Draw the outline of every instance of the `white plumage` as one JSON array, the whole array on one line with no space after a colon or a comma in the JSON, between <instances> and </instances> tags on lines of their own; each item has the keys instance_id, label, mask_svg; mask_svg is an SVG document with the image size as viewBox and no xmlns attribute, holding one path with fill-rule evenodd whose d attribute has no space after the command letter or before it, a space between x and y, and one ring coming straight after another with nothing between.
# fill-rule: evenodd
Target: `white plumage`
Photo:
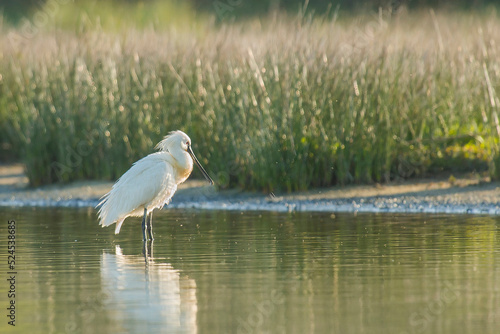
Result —
<instances>
[{"instance_id":1,"label":"white plumage","mask_svg":"<svg viewBox=\"0 0 500 334\"><path fill-rule=\"evenodd\" d=\"M115 234L118 234L125 219L131 216L143 216L143 239L146 240L146 221L150 239L152 239L152 213L154 209L161 208L168 203L177 189L177 185L185 181L189 176L193 167L193 159L206 178L213 184L212 180L203 168L192 151L190 138L183 131L173 131L156 146L159 152L151 154L134 163L130 169L122 175L112 188L110 192L103 196L98 204L100 225L104 227L116 223Z\"/></svg>"}]
</instances>

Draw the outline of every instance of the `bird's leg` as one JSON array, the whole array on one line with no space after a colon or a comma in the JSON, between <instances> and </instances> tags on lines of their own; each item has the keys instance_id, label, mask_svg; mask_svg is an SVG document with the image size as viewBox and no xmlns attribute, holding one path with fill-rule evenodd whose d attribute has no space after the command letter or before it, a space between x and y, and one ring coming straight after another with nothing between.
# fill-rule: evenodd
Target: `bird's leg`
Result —
<instances>
[{"instance_id":1,"label":"bird's leg","mask_svg":"<svg viewBox=\"0 0 500 334\"><path fill-rule=\"evenodd\" d=\"M153 258L153 248L154 250L153 245L154 241L152 239L148 245L148 254L150 258Z\"/></svg>"},{"instance_id":2,"label":"bird's leg","mask_svg":"<svg viewBox=\"0 0 500 334\"><path fill-rule=\"evenodd\" d=\"M147 240L146 235L146 227L147 211L147 207L146 209L145 207L144 212L142 223L142 227L143 241L145 241Z\"/></svg>"},{"instance_id":3,"label":"bird's leg","mask_svg":"<svg viewBox=\"0 0 500 334\"><path fill-rule=\"evenodd\" d=\"M155 239L153 238L152 223L152 218L153 212L151 212L148 217L147 220L147 233L148 231L149 238L151 241Z\"/></svg>"},{"instance_id":4,"label":"bird's leg","mask_svg":"<svg viewBox=\"0 0 500 334\"><path fill-rule=\"evenodd\" d=\"M149 255L147 245L147 240L143 240L143 244L142 251L146 264L147 264Z\"/></svg>"}]
</instances>

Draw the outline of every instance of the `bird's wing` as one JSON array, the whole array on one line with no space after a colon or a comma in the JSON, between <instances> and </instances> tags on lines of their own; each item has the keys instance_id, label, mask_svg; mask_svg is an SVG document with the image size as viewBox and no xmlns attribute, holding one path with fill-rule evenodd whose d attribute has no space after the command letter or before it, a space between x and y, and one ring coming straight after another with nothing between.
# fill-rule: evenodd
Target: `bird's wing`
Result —
<instances>
[{"instance_id":1,"label":"bird's wing","mask_svg":"<svg viewBox=\"0 0 500 334\"><path fill-rule=\"evenodd\" d=\"M152 200L148 204L148 209L161 208L170 201L171 198L174 194L177 188L177 185L175 181L175 172L174 168L170 159L171 157L169 153L160 152L153 155L159 160L157 169L158 173L157 183L156 194Z\"/></svg>"},{"instance_id":2,"label":"bird's wing","mask_svg":"<svg viewBox=\"0 0 500 334\"><path fill-rule=\"evenodd\" d=\"M116 221L131 215L138 216L142 215L142 208L153 201L162 191L165 187L165 183L164 179L170 179L169 174L173 172L171 166L156 153L147 156L133 164L133 165L113 186L110 192L102 198L99 204L100 208L99 212L100 224L104 226L110 225Z\"/></svg>"}]
</instances>

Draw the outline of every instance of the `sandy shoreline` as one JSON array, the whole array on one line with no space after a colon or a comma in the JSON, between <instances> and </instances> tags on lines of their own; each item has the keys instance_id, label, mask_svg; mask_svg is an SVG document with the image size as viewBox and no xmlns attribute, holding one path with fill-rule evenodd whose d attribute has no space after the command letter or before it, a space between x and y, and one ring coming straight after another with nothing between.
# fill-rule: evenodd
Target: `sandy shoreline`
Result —
<instances>
[{"instance_id":1,"label":"sandy shoreline","mask_svg":"<svg viewBox=\"0 0 500 334\"><path fill-rule=\"evenodd\" d=\"M293 211L361 212L428 213L454 213L500 215L500 182L490 182L487 178L474 175L461 175L451 180L445 177L429 179L424 179L379 185L372 185L337 187L290 194L273 194L269 195L231 190L217 192L213 187L207 186L204 181L190 180L180 186L169 207L180 208L235 210ZM98 199L111 188L112 183L95 181L79 182L63 186L55 185L32 189L27 187L27 179L23 173L23 166L18 163L8 165L0 165L0 206L7 207L31 206L46 207L93 207L98 203Z\"/></svg>"}]
</instances>

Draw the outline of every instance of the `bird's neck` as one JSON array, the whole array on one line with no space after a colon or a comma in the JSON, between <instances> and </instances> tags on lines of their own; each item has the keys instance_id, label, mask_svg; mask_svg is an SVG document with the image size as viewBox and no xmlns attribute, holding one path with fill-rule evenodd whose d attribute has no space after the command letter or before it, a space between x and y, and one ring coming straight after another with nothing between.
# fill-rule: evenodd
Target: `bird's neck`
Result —
<instances>
[{"instance_id":1,"label":"bird's neck","mask_svg":"<svg viewBox=\"0 0 500 334\"><path fill-rule=\"evenodd\" d=\"M189 176L191 174L193 167L193 161L190 155L186 152L180 152L172 156L174 159L176 165L174 169L175 169L176 173L176 178L177 184L184 182Z\"/></svg>"}]
</instances>

